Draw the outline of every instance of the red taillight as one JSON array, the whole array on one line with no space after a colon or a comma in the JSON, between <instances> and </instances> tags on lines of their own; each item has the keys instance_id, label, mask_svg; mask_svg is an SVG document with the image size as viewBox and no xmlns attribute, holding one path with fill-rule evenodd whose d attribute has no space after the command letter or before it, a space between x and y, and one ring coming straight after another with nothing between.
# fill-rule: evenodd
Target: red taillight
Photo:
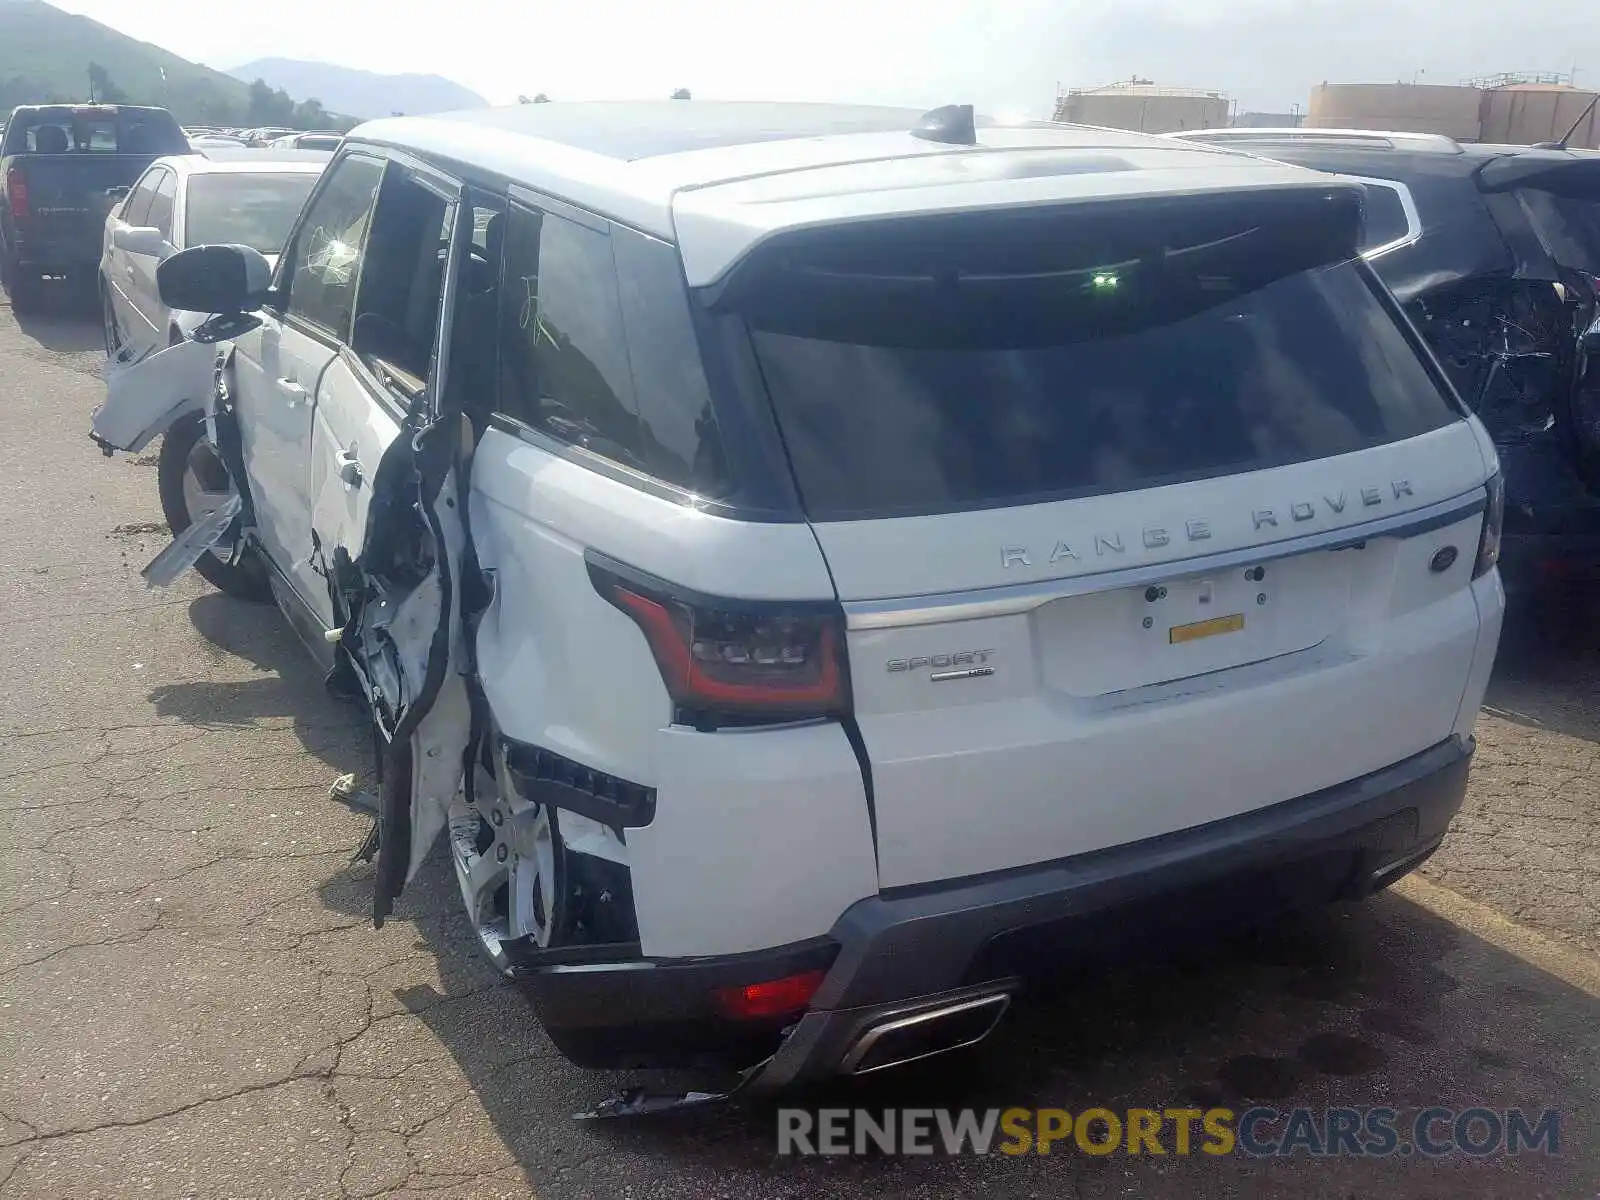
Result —
<instances>
[{"instance_id":1,"label":"red taillight","mask_svg":"<svg viewBox=\"0 0 1600 1200\"><path fill-rule=\"evenodd\" d=\"M25 176L15 167L10 167L6 174L6 189L11 212L14 219L28 216L28 192Z\"/></svg>"},{"instance_id":2,"label":"red taillight","mask_svg":"<svg viewBox=\"0 0 1600 1200\"><path fill-rule=\"evenodd\" d=\"M724 1016L745 1020L782 1017L798 1013L806 1009L827 973L821 968L800 974L754 984L717 989L712 995L716 1006Z\"/></svg>"},{"instance_id":3,"label":"red taillight","mask_svg":"<svg viewBox=\"0 0 1600 1200\"><path fill-rule=\"evenodd\" d=\"M634 620L646 637L672 700L680 706L703 712L766 715L786 719L844 714L848 706L843 655L842 621L837 611L818 611L818 606L748 605L679 598L662 589L638 585L591 566L591 576L602 595Z\"/></svg>"},{"instance_id":4,"label":"red taillight","mask_svg":"<svg viewBox=\"0 0 1600 1200\"><path fill-rule=\"evenodd\" d=\"M1484 520L1472 576L1476 580L1497 565L1500 554L1505 502L1504 480L1498 469L1488 481L1486 486L1487 496Z\"/></svg>"}]
</instances>

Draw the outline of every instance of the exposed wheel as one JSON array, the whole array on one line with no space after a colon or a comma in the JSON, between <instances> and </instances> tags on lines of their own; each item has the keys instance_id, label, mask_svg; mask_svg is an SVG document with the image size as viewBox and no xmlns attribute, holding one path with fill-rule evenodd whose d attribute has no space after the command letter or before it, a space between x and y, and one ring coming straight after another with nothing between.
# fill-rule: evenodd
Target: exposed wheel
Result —
<instances>
[{"instance_id":1,"label":"exposed wheel","mask_svg":"<svg viewBox=\"0 0 1600 1200\"><path fill-rule=\"evenodd\" d=\"M475 805L460 798L451 806L449 826L453 861L467 913L486 955L503 971L510 966L502 944L506 940L526 938L541 949L566 943L574 923L567 854L554 809L500 792L494 773L480 763L474 783ZM496 764L503 778L504 762Z\"/></svg>"},{"instance_id":2,"label":"exposed wheel","mask_svg":"<svg viewBox=\"0 0 1600 1200\"><path fill-rule=\"evenodd\" d=\"M180 418L164 435L158 462L158 483L162 509L174 537L190 526L196 518L214 510L237 490L215 446L207 439L204 418L197 413ZM226 534L223 539L196 562L195 569L219 590L239 598L254 601L270 601L271 593L264 565L249 550L236 562L229 562L235 545Z\"/></svg>"}]
</instances>

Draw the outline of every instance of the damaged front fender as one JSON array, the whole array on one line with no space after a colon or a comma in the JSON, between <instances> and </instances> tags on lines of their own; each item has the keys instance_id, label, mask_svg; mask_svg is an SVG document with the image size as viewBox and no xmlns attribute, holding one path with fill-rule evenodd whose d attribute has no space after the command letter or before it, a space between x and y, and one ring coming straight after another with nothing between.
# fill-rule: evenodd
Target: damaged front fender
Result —
<instances>
[{"instance_id":1,"label":"damaged front fender","mask_svg":"<svg viewBox=\"0 0 1600 1200\"><path fill-rule=\"evenodd\" d=\"M117 449L136 453L185 414L205 411L213 389L217 346L186 340L141 357L124 360L121 356L108 360L105 370L107 398L92 416L90 436L108 456Z\"/></svg>"}]
</instances>

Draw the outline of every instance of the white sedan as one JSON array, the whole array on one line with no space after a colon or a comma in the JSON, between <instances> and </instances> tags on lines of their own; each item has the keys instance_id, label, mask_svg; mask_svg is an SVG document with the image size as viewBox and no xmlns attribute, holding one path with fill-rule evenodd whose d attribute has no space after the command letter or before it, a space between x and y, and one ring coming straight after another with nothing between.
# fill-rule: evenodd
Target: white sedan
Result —
<instances>
[{"instance_id":1,"label":"white sedan","mask_svg":"<svg viewBox=\"0 0 1600 1200\"><path fill-rule=\"evenodd\" d=\"M156 160L108 215L104 234L100 278L107 351L114 356L127 347L137 356L151 348L179 342L205 315L175 312L161 302L156 283L156 269L165 258L190 245L232 243L247 245L274 261L298 212L329 159L327 154L242 151L235 157L170 156Z\"/></svg>"}]
</instances>

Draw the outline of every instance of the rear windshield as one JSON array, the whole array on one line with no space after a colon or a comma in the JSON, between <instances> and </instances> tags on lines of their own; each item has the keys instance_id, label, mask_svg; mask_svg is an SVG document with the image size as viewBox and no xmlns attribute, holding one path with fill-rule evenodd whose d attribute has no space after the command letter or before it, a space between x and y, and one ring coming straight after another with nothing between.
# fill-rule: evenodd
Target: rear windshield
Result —
<instances>
[{"instance_id":1,"label":"rear windshield","mask_svg":"<svg viewBox=\"0 0 1600 1200\"><path fill-rule=\"evenodd\" d=\"M188 144L175 120L165 110L125 111L61 107L43 109L18 115L6 136L7 153L110 153L162 155L188 152Z\"/></svg>"},{"instance_id":2,"label":"rear windshield","mask_svg":"<svg viewBox=\"0 0 1600 1200\"><path fill-rule=\"evenodd\" d=\"M264 254L279 254L296 216L319 175L312 172L280 172L272 173L222 173L193 175L188 183L185 245L228 243L244 244Z\"/></svg>"},{"instance_id":3,"label":"rear windshield","mask_svg":"<svg viewBox=\"0 0 1600 1200\"><path fill-rule=\"evenodd\" d=\"M808 514L816 520L960 510L1135 489L1333 456L1421 434L1454 420L1458 414L1381 297L1369 271L1343 256L1354 250L1360 227L1359 209L1340 232L1287 219L1276 231L1250 213L1218 211L1175 222L1152 241L1129 228L1108 228L1096 237L1037 228L1033 243L953 266L950 240L926 237L819 257L795 257L732 303L740 304Z\"/></svg>"},{"instance_id":4,"label":"rear windshield","mask_svg":"<svg viewBox=\"0 0 1600 1200\"><path fill-rule=\"evenodd\" d=\"M1559 265L1583 271L1593 276L1600 276L1600 199L1593 200L1558 196L1539 189L1519 189L1516 194L1528 215L1548 253Z\"/></svg>"}]
</instances>

